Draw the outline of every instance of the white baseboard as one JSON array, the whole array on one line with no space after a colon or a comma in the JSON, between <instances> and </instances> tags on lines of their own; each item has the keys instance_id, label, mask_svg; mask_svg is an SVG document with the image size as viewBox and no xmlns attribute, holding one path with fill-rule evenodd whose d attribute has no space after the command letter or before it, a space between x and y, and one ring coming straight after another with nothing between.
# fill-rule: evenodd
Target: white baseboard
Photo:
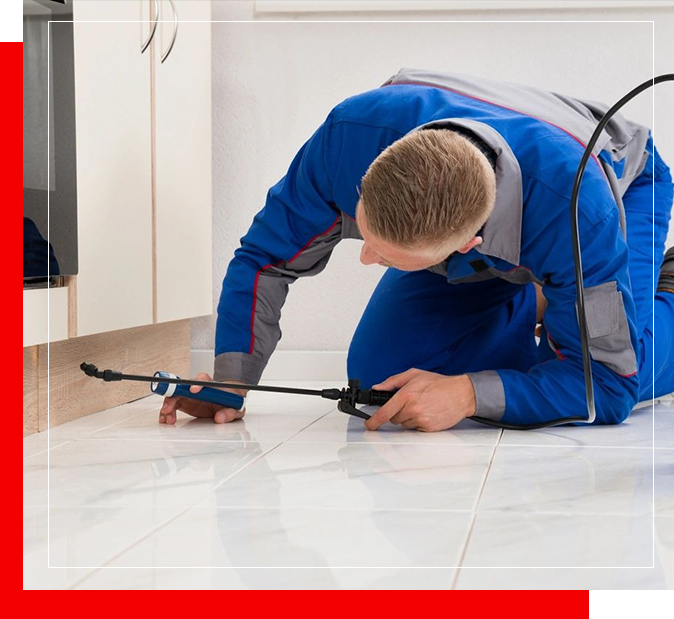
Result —
<instances>
[{"instance_id":1,"label":"white baseboard","mask_svg":"<svg viewBox=\"0 0 674 619\"><path fill-rule=\"evenodd\" d=\"M286 381L284 380L329 381L347 382L346 365L347 351L286 351L280 350L273 354L262 376L262 380ZM191 350L191 374L194 375L200 372L205 372L212 375L213 370L214 350Z\"/></svg>"}]
</instances>

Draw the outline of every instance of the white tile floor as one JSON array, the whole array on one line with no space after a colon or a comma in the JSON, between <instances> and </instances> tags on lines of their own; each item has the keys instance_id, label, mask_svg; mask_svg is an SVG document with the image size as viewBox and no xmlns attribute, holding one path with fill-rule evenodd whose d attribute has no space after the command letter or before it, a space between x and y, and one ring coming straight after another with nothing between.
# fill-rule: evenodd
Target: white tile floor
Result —
<instances>
[{"instance_id":1,"label":"white tile floor","mask_svg":"<svg viewBox=\"0 0 674 619\"><path fill-rule=\"evenodd\" d=\"M640 406L622 426L554 429L528 433L497 430L466 421L453 431L431 434L402 431L392 426L375 433L364 431L362 421L339 413L330 401L300 396L279 396L258 392L250 395L246 420L223 426L182 416L174 427L157 424L158 397L151 397L85 418L24 439L24 588L79 588L236 589L247 588L674 588L674 399ZM327 383L295 383L319 389Z\"/></svg>"}]
</instances>

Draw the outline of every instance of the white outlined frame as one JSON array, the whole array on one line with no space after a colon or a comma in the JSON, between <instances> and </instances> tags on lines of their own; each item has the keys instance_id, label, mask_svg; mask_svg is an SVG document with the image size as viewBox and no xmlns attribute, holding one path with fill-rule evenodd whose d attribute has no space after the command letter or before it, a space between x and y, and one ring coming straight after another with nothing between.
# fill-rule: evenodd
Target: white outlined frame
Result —
<instances>
[{"instance_id":1,"label":"white outlined frame","mask_svg":"<svg viewBox=\"0 0 674 619\"><path fill-rule=\"evenodd\" d=\"M221 569L233 570L248 569L327 569L331 570L352 569L383 569L406 570L412 569L457 570L451 583L454 589L461 570L466 569L496 569L559 570L588 569L592 570L631 569L655 569L655 432L655 401L653 384L652 426L652 566L465 566L461 565L470 541L481 497L498 443L494 448L480 490L464 544L461 550L459 564L452 566L105 566L50 566L50 440L49 436L50 384L49 293L47 296L47 499L47 569L88 569L92 570L107 569L198 569L202 570ZM652 73L655 77L655 20L649 20L300 20L180 20L184 23L295 23L482 23L650 23L652 27ZM145 20L48 20L47 41L48 84L49 86L51 28L53 23L125 23L145 23ZM144 535L141 540L162 528L194 507L190 505ZM47 97L47 163L49 167L49 138L50 134L49 119L49 97ZM653 125L651 134L655 135L655 91L651 87ZM49 180L48 175L47 202L48 244L50 223ZM267 455L266 451L236 471L232 476ZM653 178L652 202L653 214L655 205L655 183ZM656 266L653 262L653 295L657 285L654 278ZM654 254L655 222L652 231L652 248ZM212 489L214 490L229 480L229 475ZM655 322L653 313L653 336L655 342ZM655 345L652 361L655 365ZM169 20L158 20L163 22L174 23Z\"/></svg>"}]
</instances>

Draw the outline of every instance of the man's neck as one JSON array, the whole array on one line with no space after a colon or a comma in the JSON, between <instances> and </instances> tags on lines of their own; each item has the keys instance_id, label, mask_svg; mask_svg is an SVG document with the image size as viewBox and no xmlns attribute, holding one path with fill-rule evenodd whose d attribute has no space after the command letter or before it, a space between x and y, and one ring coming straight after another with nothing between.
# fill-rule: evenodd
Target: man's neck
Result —
<instances>
[{"instance_id":1,"label":"man's neck","mask_svg":"<svg viewBox=\"0 0 674 619\"><path fill-rule=\"evenodd\" d=\"M469 130L454 125L450 130L462 136L474 145L487 159L491 167L495 170L497 157L495 152L480 138Z\"/></svg>"}]
</instances>

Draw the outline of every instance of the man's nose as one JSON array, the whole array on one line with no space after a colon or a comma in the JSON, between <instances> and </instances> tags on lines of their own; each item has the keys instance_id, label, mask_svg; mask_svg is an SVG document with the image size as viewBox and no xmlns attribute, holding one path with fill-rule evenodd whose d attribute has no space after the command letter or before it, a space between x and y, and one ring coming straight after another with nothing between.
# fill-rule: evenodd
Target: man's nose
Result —
<instances>
[{"instance_id":1,"label":"man's nose","mask_svg":"<svg viewBox=\"0 0 674 619\"><path fill-rule=\"evenodd\" d=\"M377 264L381 261L381 257L374 251L364 242L360 255L360 260L363 265Z\"/></svg>"}]
</instances>

